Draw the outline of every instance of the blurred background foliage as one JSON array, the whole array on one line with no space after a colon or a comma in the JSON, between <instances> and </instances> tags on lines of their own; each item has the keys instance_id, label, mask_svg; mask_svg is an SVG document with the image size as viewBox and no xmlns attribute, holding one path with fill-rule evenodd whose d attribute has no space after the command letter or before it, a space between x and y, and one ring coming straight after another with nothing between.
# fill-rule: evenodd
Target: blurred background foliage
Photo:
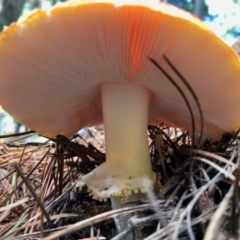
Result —
<instances>
[{"instance_id":1,"label":"blurred background foliage","mask_svg":"<svg viewBox=\"0 0 240 240\"><path fill-rule=\"evenodd\" d=\"M240 0L162 0L163 2L167 2L184 9L194 14L205 22L217 35L225 40L228 44L232 44L236 39L240 38ZM0 31L2 31L5 27L16 21L20 18L25 16L34 9L39 8L47 9L58 2L63 2L68 0L0 0ZM15 121L7 114L0 109L0 134L12 133L17 132L24 131L25 127Z\"/></svg>"}]
</instances>

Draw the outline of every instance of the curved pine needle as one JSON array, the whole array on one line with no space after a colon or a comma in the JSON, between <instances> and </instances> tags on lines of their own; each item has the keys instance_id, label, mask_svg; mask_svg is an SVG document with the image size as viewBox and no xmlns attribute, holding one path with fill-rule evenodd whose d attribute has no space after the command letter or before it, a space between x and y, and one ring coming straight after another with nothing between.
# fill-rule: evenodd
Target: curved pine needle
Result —
<instances>
[{"instance_id":1,"label":"curved pine needle","mask_svg":"<svg viewBox=\"0 0 240 240\"><path fill-rule=\"evenodd\" d=\"M194 90L184 77L171 62L164 54L163 57L167 63L177 75L187 88L191 94L193 98L194 99L198 109L200 118L200 136L198 140L198 146L200 143L203 135L204 123L204 119L203 114L200 103L196 94Z\"/></svg>"},{"instance_id":2,"label":"curved pine needle","mask_svg":"<svg viewBox=\"0 0 240 240\"><path fill-rule=\"evenodd\" d=\"M195 145L195 121L193 112L190 104L182 89L180 87L172 77L152 58L147 58L166 76L166 77L173 85L178 91L183 98L186 104L190 114L191 119L192 131L192 147L196 146Z\"/></svg>"}]
</instances>

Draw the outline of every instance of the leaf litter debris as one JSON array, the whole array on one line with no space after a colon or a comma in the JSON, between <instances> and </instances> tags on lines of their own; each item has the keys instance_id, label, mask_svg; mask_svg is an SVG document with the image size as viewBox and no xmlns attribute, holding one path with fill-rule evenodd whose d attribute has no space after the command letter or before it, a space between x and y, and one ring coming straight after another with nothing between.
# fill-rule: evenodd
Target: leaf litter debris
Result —
<instances>
[{"instance_id":1,"label":"leaf litter debris","mask_svg":"<svg viewBox=\"0 0 240 240\"><path fill-rule=\"evenodd\" d=\"M115 240L124 239L129 230L133 232L135 239L153 240L158 239L238 239L239 229L239 185L240 173L238 168L240 159L240 141L238 137L238 132L225 134L220 141L202 140L197 150L192 148L189 133L162 125L158 127L148 126L150 151L153 170L157 173L158 177L154 191L148 191L149 200L142 202L133 202L127 207L123 204L121 209L112 210L110 202L99 202L88 196L87 188L77 191L74 185L79 178L105 161L104 134L101 128L85 129L84 136L77 135L70 139L60 135L54 140L39 141L32 142L27 138L20 136L3 136L0 148L0 240L41 239L111 239ZM121 233L117 233L113 219L114 216L126 213L127 212L138 212L128 221L128 228Z\"/></svg>"}]
</instances>

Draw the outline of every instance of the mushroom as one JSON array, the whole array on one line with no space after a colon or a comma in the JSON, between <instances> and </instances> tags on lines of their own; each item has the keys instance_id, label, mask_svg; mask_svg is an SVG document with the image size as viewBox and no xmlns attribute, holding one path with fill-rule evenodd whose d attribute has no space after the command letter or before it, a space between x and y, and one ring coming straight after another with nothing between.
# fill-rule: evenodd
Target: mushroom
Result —
<instances>
[{"instance_id":1,"label":"mushroom","mask_svg":"<svg viewBox=\"0 0 240 240\"><path fill-rule=\"evenodd\" d=\"M168 125L191 130L189 112L182 97L166 77L149 59L153 59L172 76L184 92L192 107L196 124L196 131L200 131L200 117L194 99L175 73L165 61L163 56L167 57L188 81L198 97L204 117L204 136L217 139L225 132L236 130L239 126L240 116L239 110L240 62L234 51L208 29L200 20L185 12L163 2L144 0L81 0L58 4L49 11L37 10L25 19L12 25L4 30L0 36L0 105L21 123L46 136L54 139L59 133L69 137L84 127L104 123L106 140L106 162L95 169L80 180L79 186L86 184L92 192L93 198L104 199L114 196L125 199L133 193L144 193L154 185L155 175L152 170L148 147L147 124L157 125L163 122Z\"/></svg>"}]
</instances>

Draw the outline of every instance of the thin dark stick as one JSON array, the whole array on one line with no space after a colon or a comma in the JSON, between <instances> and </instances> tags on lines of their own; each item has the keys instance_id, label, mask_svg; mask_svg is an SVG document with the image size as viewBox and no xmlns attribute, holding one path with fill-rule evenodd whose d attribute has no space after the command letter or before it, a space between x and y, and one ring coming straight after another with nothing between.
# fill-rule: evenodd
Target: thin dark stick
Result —
<instances>
[{"instance_id":1,"label":"thin dark stick","mask_svg":"<svg viewBox=\"0 0 240 240\"><path fill-rule=\"evenodd\" d=\"M33 133L35 133L35 131L29 131L21 133L10 134L4 135L0 135L0 138L2 138L15 137L25 135Z\"/></svg>"},{"instance_id":2,"label":"thin dark stick","mask_svg":"<svg viewBox=\"0 0 240 240\"><path fill-rule=\"evenodd\" d=\"M168 73L153 59L151 58L148 59L158 68L175 87L179 92L183 98L189 110L191 119L192 131L192 147L194 147L195 143L195 124L194 115L192 109L188 100L184 93L180 87Z\"/></svg>"},{"instance_id":3,"label":"thin dark stick","mask_svg":"<svg viewBox=\"0 0 240 240\"><path fill-rule=\"evenodd\" d=\"M22 172L21 168L20 168L19 164L15 163L14 162L14 166L17 171L29 189L33 196L37 202L48 222L50 225L51 227L52 225L52 223L50 218L43 205L41 201L35 192L29 181L27 179Z\"/></svg>"},{"instance_id":4,"label":"thin dark stick","mask_svg":"<svg viewBox=\"0 0 240 240\"><path fill-rule=\"evenodd\" d=\"M22 144L17 144L11 143L14 141L4 143L9 147L12 148L14 147L15 149L16 147L19 148L23 148L29 146L40 147L45 145L51 140L48 140L44 142L29 142Z\"/></svg>"},{"instance_id":5,"label":"thin dark stick","mask_svg":"<svg viewBox=\"0 0 240 240\"><path fill-rule=\"evenodd\" d=\"M198 146L200 143L203 135L204 123L204 119L203 114L200 103L197 96L194 91L190 84L189 84L183 76L170 61L164 54L163 57L167 63L182 81L188 89L195 101L199 112L200 118L200 136L198 142Z\"/></svg>"}]
</instances>

